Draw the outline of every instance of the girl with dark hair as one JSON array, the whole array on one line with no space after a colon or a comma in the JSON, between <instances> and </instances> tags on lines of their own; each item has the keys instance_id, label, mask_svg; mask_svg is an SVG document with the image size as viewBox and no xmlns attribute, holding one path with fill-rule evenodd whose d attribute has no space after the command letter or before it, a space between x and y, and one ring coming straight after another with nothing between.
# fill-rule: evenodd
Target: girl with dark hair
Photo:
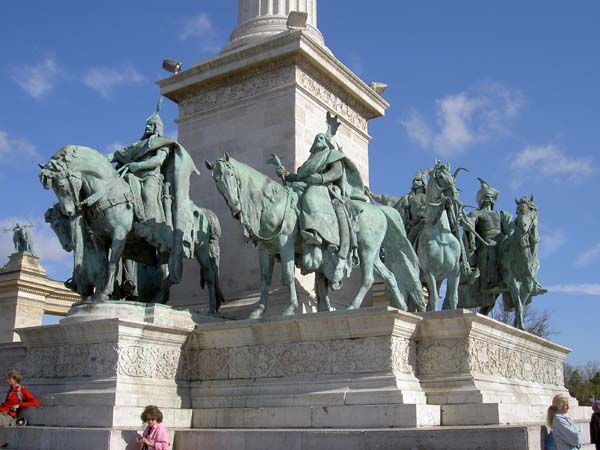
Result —
<instances>
[{"instance_id":1,"label":"girl with dark hair","mask_svg":"<svg viewBox=\"0 0 600 450\"><path fill-rule=\"evenodd\" d=\"M141 415L141 420L147 424L142 435L138 435L137 441L142 444L141 450L169 450L169 436L167 428L162 424L163 416L160 410L155 405L148 405Z\"/></svg>"}]
</instances>

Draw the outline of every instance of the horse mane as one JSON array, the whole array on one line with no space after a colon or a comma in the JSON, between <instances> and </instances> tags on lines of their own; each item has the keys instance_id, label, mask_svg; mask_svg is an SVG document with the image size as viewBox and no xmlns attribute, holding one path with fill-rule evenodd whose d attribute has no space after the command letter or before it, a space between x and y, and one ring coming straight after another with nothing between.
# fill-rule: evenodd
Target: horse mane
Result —
<instances>
[{"instance_id":1,"label":"horse mane","mask_svg":"<svg viewBox=\"0 0 600 450\"><path fill-rule=\"evenodd\" d=\"M240 191L239 193L242 210L242 214L240 220L243 227L244 234L251 238L251 233L258 233L261 228L261 219L263 212L275 203L276 197L284 193L287 188L281 185L271 178L248 165L230 157L229 160L224 162L230 164L234 171L240 183Z\"/></svg>"}]
</instances>

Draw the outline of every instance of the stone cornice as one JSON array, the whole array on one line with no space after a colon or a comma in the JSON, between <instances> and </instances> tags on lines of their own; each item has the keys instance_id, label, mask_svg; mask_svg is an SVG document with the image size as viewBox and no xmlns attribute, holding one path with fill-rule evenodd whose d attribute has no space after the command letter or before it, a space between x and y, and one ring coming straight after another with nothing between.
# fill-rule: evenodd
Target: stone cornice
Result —
<instances>
[{"instance_id":1,"label":"stone cornice","mask_svg":"<svg viewBox=\"0 0 600 450\"><path fill-rule=\"evenodd\" d=\"M365 108L366 119L383 116L389 104L336 58L330 51L300 31L293 31L279 34L256 45L200 62L188 70L181 73L158 81L162 94L177 103L189 97L202 86L237 74L248 70L259 69L263 66L292 56L299 56L317 66L320 72L335 80L346 93L351 96Z\"/></svg>"},{"instance_id":2,"label":"stone cornice","mask_svg":"<svg viewBox=\"0 0 600 450\"><path fill-rule=\"evenodd\" d=\"M37 273L33 273L25 271L0 273L0 292L25 292L43 296L49 301L67 301L72 303L80 300L79 294L71 291L64 287L63 283L45 277Z\"/></svg>"}]
</instances>

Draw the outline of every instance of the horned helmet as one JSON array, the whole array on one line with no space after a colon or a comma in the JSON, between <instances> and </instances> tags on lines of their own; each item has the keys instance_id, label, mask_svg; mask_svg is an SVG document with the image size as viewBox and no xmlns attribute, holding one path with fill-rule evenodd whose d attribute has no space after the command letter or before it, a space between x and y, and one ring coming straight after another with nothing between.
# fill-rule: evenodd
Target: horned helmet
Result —
<instances>
[{"instance_id":1,"label":"horned helmet","mask_svg":"<svg viewBox=\"0 0 600 450\"><path fill-rule=\"evenodd\" d=\"M164 136L164 125L161 119L159 114L161 107L163 98L161 96L157 104L155 112L146 119L146 125L144 133L143 138L147 137L151 135L155 135Z\"/></svg>"},{"instance_id":2,"label":"horned helmet","mask_svg":"<svg viewBox=\"0 0 600 450\"><path fill-rule=\"evenodd\" d=\"M481 186L477 193L476 200L480 209L486 201L491 202L491 208L493 209L498 198L499 194L498 190L490 186L484 179L478 178L480 182Z\"/></svg>"}]
</instances>

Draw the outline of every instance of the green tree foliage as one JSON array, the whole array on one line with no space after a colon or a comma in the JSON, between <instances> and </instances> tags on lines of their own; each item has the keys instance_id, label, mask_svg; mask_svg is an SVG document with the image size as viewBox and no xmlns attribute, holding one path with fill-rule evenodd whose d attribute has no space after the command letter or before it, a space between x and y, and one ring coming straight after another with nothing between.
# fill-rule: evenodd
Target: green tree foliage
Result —
<instances>
[{"instance_id":1,"label":"green tree foliage","mask_svg":"<svg viewBox=\"0 0 600 450\"><path fill-rule=\"evenodd\" d=\"M600 399L600 361L591 361L584 364L573 366L569 364L564 365L565 384L571 395L577 399L581 405L587 406L591 405L591 397L595 397L596 399Z\"/></svg>"}]
</instances>

